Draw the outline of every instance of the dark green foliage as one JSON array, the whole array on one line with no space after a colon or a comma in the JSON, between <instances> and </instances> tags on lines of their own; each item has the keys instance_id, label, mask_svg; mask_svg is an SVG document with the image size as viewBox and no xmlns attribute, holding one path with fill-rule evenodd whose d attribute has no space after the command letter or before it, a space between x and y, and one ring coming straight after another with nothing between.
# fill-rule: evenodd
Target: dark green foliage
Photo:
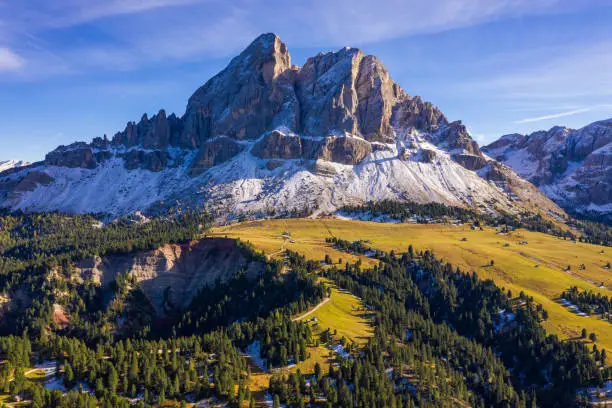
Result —
<instances>
[{"instance_id":1,"label":"dark green foliage","mask_svg":"<svg viewBox=\"0 0 612 408\"><path fill-rule=\"evenodd\" d=\"M344 207L340 210L351 215L369 214L374 217L385 216L404 222L409 220L419 223L426 223L446 221L459 221L463 223L471 223L477 227L485 225L498 227L502 226L516 228L523 228L533 231L546 233L568 239L574 239L590 243L608 246L612 245L612 227L605 224L573 218L565 220L570 227L581 232L582 237L569 230L563 230L539 214L523 213L518 215L504 214L497 216L483 214L473 210L436 203L430 203L422 204L410 202L402 202L390 200L377 202L369 202L365 205Z\"/></svg>"},{"instance_id":2,"label":"dark green foliage","mask_svg":"<svg viewBox=\"0 0 612 408\"><path fill-rule=\"evenodd\" d=\"M102 290L90 280L72 279L72 261L94 255L149 249L168 242L179 242L197 236L206 223L205 215L189 214L143 224L123 222L98 229L90 216L43 215L1 215L0 248L4 273L0 275L0 289L16 301L14 310L5 310L0 341L0 389L31 400L34 407L128 407L130 398L143 397L135 406L156 406L170 399L185 407L188 397L198 399L215 395L233 407L255 402L245 386L250 372L242 351L256 343L269 368L279 368L308 359L308 347L316 342L308 323L291 321L291 316L313 307L330 293L317 279L321 273L362 299L368 310L362 312L373 317L374 335L364 347L339 360L325 375L318 365L313 376L274 374L270 383L273 404L295 407L449 407L461 405L484 407L570 406L576 402L576 389L599 384L610 375L608 368L600 371L596 361L606 364L607 351L547 335L540 324L548 313L522 293L516 300L492 283L439 262L431 252L416 254L411 245L403 255L370 250L366 241L349 242L335 237L328 241L340 250L370 255L381 261L376 267L364 271L361 263L333 266L323 272L320 264L288 250L284 261L271 262L246 244L238 243L245 256L267 265L258 277L239 272L233 279L202 289L184 311L175 307L160 320L130 274L119 274L111 288ZM50 391L24 377L24 369L42 360L55 360L61 368L60 379L71 392ZM434 206L401 208L389 203L394 210L470 221L476 226L485 224L485 218L465 210ZM608 312L610 299L571 288L566 297L594 306L594 312ZM70 319L65 327L53 321L54 305L61 305ZM535 230L550 228L544 220L534 219L528 223ZM114 329L117 319L129 321L129 328L118 331ZM92 393L79 392L78 387L88 387Z\"/></svg>"},{"instance_id":3,"label":"dark green foliage","mask_svg":"<svg viewBox=\"0 0 612 408\"><path fill-rule=\"evenodd\" d=\"M561 294L561 297L569 301L578 307L583 312L589 315L594 314L600 314L602 318L612 321L612 298L589 290L580 290L574 286Z\"/></svg>"},{"instance_id":4,"label":"dark green foliage","mask_svg":"<svg viewBox=\"0 0 612 408\"><path fill-rule=\"evenodd\" d=\"M7 214L0 211L0 273L4 273L29 268L50 267L96 255L101 256L114 253L125 253L153 249L170 242L181 242L195 237L206 229L210 219L206 213L194 212L187 212L171 218L159 218L143 223L138 223L127 220L120 220L103 226L95 217L87 215L65 215L57 213L31 214Z\"/></svg>"}]
</instances>

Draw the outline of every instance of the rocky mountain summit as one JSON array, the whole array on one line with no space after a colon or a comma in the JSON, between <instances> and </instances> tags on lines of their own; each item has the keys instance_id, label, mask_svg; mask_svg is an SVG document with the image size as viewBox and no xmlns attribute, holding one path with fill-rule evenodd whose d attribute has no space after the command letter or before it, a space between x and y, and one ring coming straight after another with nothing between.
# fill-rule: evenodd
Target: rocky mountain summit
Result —
<instances>
[{"instance_id":1,"label":"rocky mountain summit","mask_svg":"<svg viewBox=\"0 0 612 408\"><path fill-rule=\"evenodd\" d=\"M180 117L162 110L150 117L146 114L110 138L96 138L90 143L79 142L58 148L47 155L44 162L0 178L0 203L8 208L28 210L59 210L73 212L103 212L120 215L139 210L155 210L170 206L207 204L228 214L251 213L283 214L293 211L332 211L339 206L372 200L395 199L469 206L483 210L517 212L536 209L557 213L563 212L529 183L519 177L509 168L485 156L461 122L451 122L431 103L407 94L390 76L383 64L375 57L347 47L336 52L322 53L308 59L301 68L293 65L286 45L275 34L264 34L256 39L221 72L209 80L189 98L184 115Z\"/></svg>"},{"instance_id":2,"label":"rocky mountain summit","mask_svg":"<svg viewBox=\"0 0 612 408\"><path fill-rule=\"evenodd\" d=\"M520 175L536 185L553 200L569 211L604 219L612 220L612 118L590 124L578 130L561 127L554 127L547 131L539 131L528 135L512 134L503 136L495 142L483 148L487 154L511 167Z\"/></svg>"}]
</instances>

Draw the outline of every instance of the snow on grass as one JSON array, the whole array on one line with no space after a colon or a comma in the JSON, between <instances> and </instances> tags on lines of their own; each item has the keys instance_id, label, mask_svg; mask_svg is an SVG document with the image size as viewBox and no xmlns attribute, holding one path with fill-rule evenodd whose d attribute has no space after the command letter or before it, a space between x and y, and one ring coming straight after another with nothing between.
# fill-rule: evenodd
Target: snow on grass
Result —
<instances>
[{"instance_id":1,"label":"snow on grass","mask_svg":"<svg viewBox=\"0 0 612 408\"><path fill-rule=\"evenodd\" d=\"M263 371L267 373L267 363L266 359L262 358L260 354L261 352L261 348L259 340L255 340L247 347L246 352L246 356L251 360L254 365Z\"/></svg>"}]
</instances>

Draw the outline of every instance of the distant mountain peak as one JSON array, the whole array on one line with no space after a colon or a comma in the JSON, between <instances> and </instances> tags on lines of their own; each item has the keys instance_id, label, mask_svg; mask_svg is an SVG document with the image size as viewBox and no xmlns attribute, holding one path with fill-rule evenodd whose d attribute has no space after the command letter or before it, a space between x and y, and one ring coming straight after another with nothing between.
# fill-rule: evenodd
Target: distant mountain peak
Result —
<instances>
[{"instance_id":1,"label":"distant mountain peak","mask_svg":"<svg viewBox=\"0 0 612 408\"><path fill-rule=\"evenodd\" d=\"M526 135L513 134L503 136L483 149L487 154L511 167L519 174L534 183L552 199L569 211L591 215L612 221L612 118L592 123L580 129L572 129L560 126L553 127L547 131L539 131Z\"/></svg>"}]
</instances>

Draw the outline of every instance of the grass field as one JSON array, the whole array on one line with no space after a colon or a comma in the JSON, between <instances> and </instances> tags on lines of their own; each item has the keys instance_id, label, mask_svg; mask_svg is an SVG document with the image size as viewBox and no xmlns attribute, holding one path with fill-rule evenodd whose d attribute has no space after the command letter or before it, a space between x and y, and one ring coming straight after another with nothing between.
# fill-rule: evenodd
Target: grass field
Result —
<instances>
[{"instance_id":1,"label":"grass field","mask_svg":"<svg viewBox=\"0 0 612 408\"><path fill-rule=\"evenodd\" d=\"M369 318L361 301L349 293L342 291L327 282L331 287L330 299L312 313L299 320L306 320L312 325L315 334L319 335L327 329L336 330L334 337L334 342L338 342L343 336L360 345L364 344L372 334L372 327L369 323ZM334 353L324 345L308 347L310 358L290 368L284 368L279 370L285 374L299 370L304 374L313 374L316 362L320 365L325 374L328 370L329 366L334 360ZM263 394L267 389L272 374L264 372L252 365L251 370L251 379L249 383L251 391L255 392L258 400L262 400Z\"/></svg>"},{"instance_id":2,"label":"grass field","mask_svg":"<svg viewBox=\"0 0 612 408\"><path fill-rule=\"evenodd\" d=\"M612 248L568 241L545 234L519 230L504 235L498 234L495 229L473 230L467 226L439 225L389 224L331 219L279 219L244 223L214 229L210 235L237 238L250 242L267 253L277 253L282 247L299 252L311 259L323 260L327 253L334 262L341 258L345 261L357 258L335 250L324 238L332 236L348 240L369 240L371 247L388 251L405 252L410 243L417 250L431 249L440 258L467 271L476 271L480 277L493 279L499 286L512 290L515 297L522 290L542 304L549 313L549 319L545 323L546 330L566 338L577 338L583 328L598 335L598 345L612 351L612 324L593 317L581 317L561 306L556 300L563 291L574 285L586 289L612 296L612 271L604 269L605 264L612 261ZM285 232L291 233L291 240L284 240L281 235ZM374 263L369 258L361 257L365 263ZM581 264L585 266L584 270L578 269ZM571 271L565 271L569 264ZM602 282L605 288L598 288Z\"/></svg>"},{"instance_id":3,"label":"grass field","mask_svg":"<svg viewBox=\"0 0 612 408\"><path fill-rule=\"evenodd\" d=\"M330 301L304 319L309 320L316 321L316 333L320 333L329 328L333 333L335 329L335 340L340 340L343 336L353 341L360 345L366 344L368 337L373 336L373 330L369 320L369 314L359 299L348 293L332 286L332 292L330 297Z\"/></svg>"}]
</instances>

